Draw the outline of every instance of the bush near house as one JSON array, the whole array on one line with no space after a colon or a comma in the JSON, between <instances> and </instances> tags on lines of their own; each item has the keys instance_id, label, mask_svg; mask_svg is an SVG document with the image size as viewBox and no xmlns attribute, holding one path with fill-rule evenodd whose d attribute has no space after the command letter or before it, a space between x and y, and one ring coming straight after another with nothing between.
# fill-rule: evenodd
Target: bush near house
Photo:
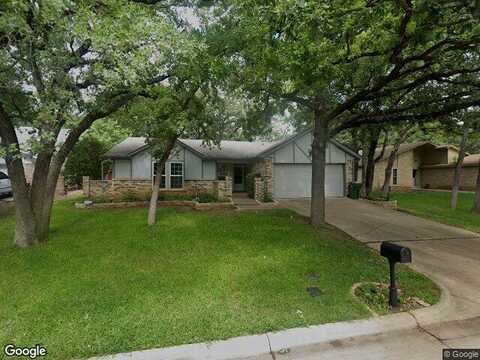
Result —
<instances>
[{"instance_id":1,"label":"bush near house","mask_svg":"<svg viewBox=\"0 0 480 360\"><path fill-rule=\"evenodd\" d=\"M247 194L249 198L255 198L255 178L260 176L260 174L256 173L250 173L246 175L245 180L245 185Z\"/></svg>"},{"instance_id":2,"label":"bush near house","mask_svg":"<svg viewBox=\"0 0 480 360\"><path fill-rule=\"evenodd\" d=\"M102 142L91 136L86 136L77 143L66 161L63 174L64 174L65 182L68 187L78 187L82 185L82 176L88 176L93 179L101 179L101 164L102 162L101 155L108 150Z\"/></svg>"}]
</instances>

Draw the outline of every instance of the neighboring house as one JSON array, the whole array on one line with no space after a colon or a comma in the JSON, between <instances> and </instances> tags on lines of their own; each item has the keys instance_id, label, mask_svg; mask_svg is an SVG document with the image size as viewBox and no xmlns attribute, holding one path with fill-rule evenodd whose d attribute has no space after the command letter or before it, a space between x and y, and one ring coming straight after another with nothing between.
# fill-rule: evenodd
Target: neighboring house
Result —
<instances>
[{"instance_id":1,"label":"neighboring house","mask_svg":"<svg viewBox=\"0 0 480 360\"><path fill-rule=\"evenodd\" d=\"M458 158L459 150L455 146L447 145L437 146L429 142L419 142L410 144L402 144L395 158L390 184L394 187L415 188L440 188L435 181L432 181L431 170L426 170L432 167L443 167L452 168ZM383 155L377 163L376 161L373 188L377 189L382 187L385 179L385 170L388 160L394 146L387 146ZM381 148L376 150L375 158L381 154ZM451 189L452 180L450 179L449 185Z\"/></svg>"},{"instance_id":2,"label":"neighboring house","mask_svg":"<svg viewBox=\"0 0 480 360\"><path fill-rule=\"evenodd\" d=\"M26 179L28 183L31 183L35 166L36 157L33 153L31 147L37 136L37 130L31 127L19 127L15 129L15 130L22 154L22 160ZM68 134L68 130L62 130L59 135L57 141L57 146L63 144ZM7 166L4 158L0 158L0 171L8 174ZM60 177L59 182L57 185L57 192L64 192L63 177Z\"/></svg>"},{"instance_id":3,"label":"neighboring house","mask_svg":"<svg viewBox=\"0 0 480 360\"><path fill-rule=\"evenodd\" d=\"M426 188L441 189L452 189L455 163L448 164L426 165L422 167L422 187ZM478 175L480 166L480 154L465 156L460 179L460 190L475 190Z\"/></svg>"},{"instance_id":4,"label":"neighboring house","mask_svg":"<svg viewBox=\"0 0 480 360\"><path fill-rule=\"evenodd\" d=\"M222 141L218 146L205 144L202 140L184 139L178 140L162 175L162 190L167 191L184 191L188 192L213 191L220 181L225 181L229 192L246 192L247 174L256 174L255 185L255 196L259 201L266 196L276 198L303 198L311 196L311 155L312 131L305 131L282 141L270 142ZM155 160L151 156L149 146L145 144L145 138L134 137L125 140L112 148L102 157L113 161L112 183L125 182L124 188L129 189L150 188L156 174ZM344 196L348 182L352 181L354 162L359 157L355 152L335 140L331 140L328 145L326 175L326 195L334 197ZM112 188L104 180L96 183L97 187L90 181L89 192L95 195L103 194L99 187L109 192Z\"/></svg>"}]
</instances>

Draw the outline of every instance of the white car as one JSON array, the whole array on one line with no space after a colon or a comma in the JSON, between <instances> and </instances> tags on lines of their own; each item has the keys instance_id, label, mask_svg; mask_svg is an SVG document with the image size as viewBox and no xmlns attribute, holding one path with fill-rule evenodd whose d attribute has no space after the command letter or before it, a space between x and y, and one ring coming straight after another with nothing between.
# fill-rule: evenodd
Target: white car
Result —
<instances>
[{"instance_id":1,"label":"white car","mask_svg":"<svg viewBox=\"0 0 480 360\"><path fill-rule=\"evenodd\" d=\"M12 195L12 189L10 179L5 173L1 172L0 173L0 196L8 195L8 196Z\"/></svg>"}]
</instances>

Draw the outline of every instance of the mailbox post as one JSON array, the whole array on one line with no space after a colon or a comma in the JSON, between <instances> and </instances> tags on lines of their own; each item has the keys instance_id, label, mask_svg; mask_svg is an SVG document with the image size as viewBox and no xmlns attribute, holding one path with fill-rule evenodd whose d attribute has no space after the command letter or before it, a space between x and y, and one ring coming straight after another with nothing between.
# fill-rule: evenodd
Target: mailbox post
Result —
<instances>
[{"instance_id":1,"label":"mailbox post","mask_svg":"<svg viewBox=\"0 0 480 360\"><path fill-rule=\"evenodd\" d=\"M395 309L399 307L398 301L398 297L396 284L395 265L397 262L402 263L410 263L412 259L411 251L409 248L405 247L389 242L382 242L381 246L380 251L381 256L386 257L389 262L390 274L389 302L390 307Z\"/></svg>"}]
</instances>

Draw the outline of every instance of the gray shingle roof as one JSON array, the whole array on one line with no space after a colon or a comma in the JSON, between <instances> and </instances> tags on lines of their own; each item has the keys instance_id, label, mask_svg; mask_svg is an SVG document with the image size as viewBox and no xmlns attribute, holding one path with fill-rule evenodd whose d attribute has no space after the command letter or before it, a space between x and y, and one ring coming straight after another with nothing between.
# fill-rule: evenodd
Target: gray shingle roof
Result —
<instances>
[{"instance_id":1,"label":"gray shingle roof","mask_svg":"<svg viewBox=\"0 0 480 360\"><path fill-rule=\"evenodd\" d=\"M255 158L258 154L282 141L270 142L227 141L221 141L219 145L212 144L208 145L201 140L195 139L178 139L179 143L206 159L223 160L233 160L250 159ZM130 137L116 145L101 157L111 159L126 158L130 157L147 146L145 137Z\"/></svg>"},{"instance_id":2,"label":"gray shingle roof","mask_svg":"<svg viewBox=\"0 0 480 360\"><path fill-rule=\"evenodd\" d=\"M146 138L142 137L129 137L116 145L108 151L101 156L107 159L126 158L130 157L132 153L136 152L147 145L146 142Z\"/></svg>"},{"instance_id":3,"label":"gray shingle roof","mask_svg":"<svg viewBox=\"0 0 480 360\"><path fill-rule=\"evenodd\" d=\"M204 143L203 140L193 139L181 139L179 141L188 147L194 150L198 153L209 159L226 160L231 160L252 159L256 157L261 153L271 147L283 141L267 142L232 141L221 141L219 145L212 144L210 145Z\"/></svg>"}]
</instances>

